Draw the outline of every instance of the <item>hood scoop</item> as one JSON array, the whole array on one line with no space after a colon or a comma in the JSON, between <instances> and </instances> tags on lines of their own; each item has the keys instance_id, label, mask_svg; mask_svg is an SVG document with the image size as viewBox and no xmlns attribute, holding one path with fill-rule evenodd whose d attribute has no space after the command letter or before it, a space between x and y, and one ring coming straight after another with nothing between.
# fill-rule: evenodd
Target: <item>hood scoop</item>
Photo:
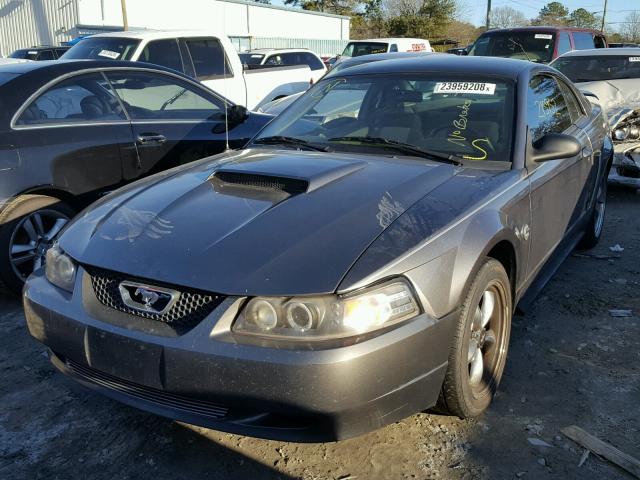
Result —
<instances>
[{"instance_id":1,"label":"hood scoop","mask_svg":"<svg viewBox=\"0 0 640 480\"><path fill-rule=\"evenodd\" d=\"M225 165L212 174L209 180L212 184L216 192L243 197L270 199L282 199L304 193L309 193L365 167L366 162L340 162L328 159L315 159L311 161L301 162L291 158L284 158L261 162L253 162L249 164L231 164Z\"/></svg>"},{"instance_id":2,"label":"hood scoop","mask_svg":"<svg viewBox=\"0 0 640 480\"><path fill-rule=\"evenodd\" d=\"M292 178L247 172L235 171L226 171L222 170L216 172L212 177L212 181L217 181L221 187L251 189L274 192L283 192L289 195L294 195L306 192L310 183L304 179Z\"/></svg>"}]
</instances>

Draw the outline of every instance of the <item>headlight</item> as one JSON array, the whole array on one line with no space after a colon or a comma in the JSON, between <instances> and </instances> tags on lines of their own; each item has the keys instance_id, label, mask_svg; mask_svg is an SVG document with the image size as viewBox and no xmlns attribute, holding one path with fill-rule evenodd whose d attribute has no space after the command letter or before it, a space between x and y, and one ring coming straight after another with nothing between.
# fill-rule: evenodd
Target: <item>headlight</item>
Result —
<instances>
[{"instance_id":1,"label":"headlight","mask_svg":"<svg viewBox=\"0 0 640 480\"><path fill-rule=\"evenodd\" d=\"M628 135L628 129L626 128L616 128L613 133L613 137L615 140L622 141L626 139Z\"/></svg>"},{"instance_id":2,"label":"headlight","mask_svg":"<svg viewBox=\"0 0 640 480\"><path fill-rule=\"evenodd\" d=\"M233 326L234 333L271 337L306 340L326 340L360 335L391 326L418 315L420 310L409 285L403 280L395 280L389 283L354 294L341 296L331 295L316 297L257 297L250 300L240 313Z\"/></svg>"},{"instance_id":3,"label":"headlight","mask_svg":"<svg viewBox=\"0 0 640 480\"><path fill-rule=\"evenodd\" d=\"M68 256L56 245L55 245L46 252L45 272L46 278L54 285L64 290L71 292L73 291L76 274L76 267L74 261Z\"/></svg>"}]
</instances>

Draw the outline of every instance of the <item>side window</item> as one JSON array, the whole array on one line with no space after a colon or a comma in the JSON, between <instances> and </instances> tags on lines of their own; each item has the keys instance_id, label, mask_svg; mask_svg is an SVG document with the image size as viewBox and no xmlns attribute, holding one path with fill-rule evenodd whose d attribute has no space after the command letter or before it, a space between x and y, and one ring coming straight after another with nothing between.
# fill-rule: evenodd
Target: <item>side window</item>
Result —
<instances>
[{"instance_id":1,"label":"side window","mask_svg":"<svg viewBox=\"0 0 640 480\"><path fill-rule=\"evenodd\" d=\"M312 71L313 70L322 70L325 68L324 65L321 60L311 53L304 53L302 55L305 60L305 64L309 65Z\"/></svg>"},{"instance_id":2,"label":"side window","mask_svg":"<svg viewBox=\"0 0 640 480\"><path fill-rule=\"evenodd\" d=\"M57 83L36 99L26 108L17 121L17 125L39 125L96 122L126 120L119 102L107 81L99 74L90 74L76 77Z\"/></svg>"},{"instance_id":3,"label":"side window","mask_svg":"<svg viewBox=\"0 0 640 480\"><path fill-rule=\"evenodd\" d=\"M39 54L37 58L38 61L51 60L55 60L55 58L52 50L42 50Z\"/></svg>"},{"instance_id":4,"label":"side window","mask_svg":"<svg viewBox=\"0 0 640 480\"><path fill-rule=\"evenodd\" d=\"M572 121L568 106L556 80L550 76L538 75L533 78L529 84L527 103L527 121L531 136L534 142L549 133L561 133L571 126Z\"/></svg>"},{"instance_id":5,"label":"side window","mask_svg":"<svg viewBox=\"0 0 640 480\"><path fill-rule=\"evenodd\" d=\"M298 53L284 53L286 54L282 54L282 59L283 65L291 66L302 65L306 65L306 62L302 59L300 54Z\"/></svg>"},{"instance_id":6,"label":"side window","mask_svg":"<svg viewBox=\"0 0 640 480\"><path fill-rule=\"evenodd\" d=\"M565 99L572 123L576 123L583 115L582 111L579 104L579 101L576 97L571 88L562 81L558 80L559 85Z\"/></svg>"},{"instance_id":7,"label":"side window","mask_svg":"<svg viewBox=\"0 0 640 480\"><path fill-rule=\"evenodd\" d=\"M109 73L108 76L116 92L123 102L131 118L135 120L173 120L177 119L188 120L204 120L217 118L223 111L224 107L223 102L206 95L196 87L171 76L152 73L133 72L131 73Z\"/></svg>"},{"instance_id":8,"label":"side window","mask_svg":"<svg viewBox=\"0 0 640 480\"><path fill-rule=\"evenodd\" d=\"M398 48L397 44L392 44L389 49L389 52L398 52Z\"/></svg>"},{"instance_id":9,"label":"side window","mask_svg":"<svg viewBox=\"0 0 640 480\"><path fill-rule=\"evenodd\" d=\"M599 35L596 35L594 41L595 39L595 47L598 48L606 48L606 42L604 37Z\"/></svg>"},{"instance_id":10,"label":"side window","mask_svg":"<svg viewBox=\"0 0 640 480\"><path fill-rule=\"evenodd\" d=\"M206 38L198 39L186 38L185 42L194 66L195 74L198 79L205 79L232 73L231 69L226 59L224 48L218 39L214 38Z\"/></svg>"},{"instance_id":11,"label":"side window","mask_svg":"<svg viewBox=\"0 0 640 480\"><path fill-rule=\"evenodd\" d=\"M278 55L272 55L263 63L266 65L272 65L270 66L279 65L283 65L284 63L282 56Z\"/></svg>"},{"instance_id":12,"label":"side window","mask_svg":"<svg viewBox=\"0 0 640 480\"><path fill-rule=\"evenodd\" d=\"M66 54L67 49L56 49L55 52L58 58L62 57L62 54L63 56L65 52Z\"/></svg>"},{"instance_id":13,"label":"side window","mask_svg":"<svg viewBox=\"0 0 640 480\"><path fill-rule=\"evenodd\" d=\"M149 42L145 47L142 52L139 59L141 61L166 67L180 72L184 72L184 70L177 41L176 39L163 39Z\"/></svg>"},{"instance_id":14,"label":"side window","mask_svg":"<svg viewBox=\"0 0 640 480\"><path fill-rule=\"evenodd\" d=\"M591 49L595 48L594 38L592 34L587 32L572 32L574 44L575 49L580 50L587 49Z\"/></svg>"},{"instance_id":15,"label":"side window","mask_svg":"<svg viewBox=\"0 0 640 480\"><path fill-rule=\"evenodd\" d=\"M572 50L569 35L567 32L561 32L559 36L558 47L558 55L561 55Z\"/></svg>"}]
</instances>

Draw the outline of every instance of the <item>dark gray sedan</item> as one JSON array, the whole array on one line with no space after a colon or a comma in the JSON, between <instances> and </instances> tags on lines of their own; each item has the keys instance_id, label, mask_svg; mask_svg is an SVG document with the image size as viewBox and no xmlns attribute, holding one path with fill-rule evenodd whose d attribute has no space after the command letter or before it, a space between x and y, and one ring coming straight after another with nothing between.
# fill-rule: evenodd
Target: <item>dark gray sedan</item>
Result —
<instances>
[{"instance_id":1,"label":"dark gray sedan","mask_svg":"<svg viewBox=\"0 0 640 480\"><path fill-rule=\"evenodd\" d=\"M591 105L559 72L545 66L519 60L450 57L378 62L345 70L342 74L322 80L266 128L243 151L228 153L139 181L99 201L69 224L47 256L46 268L29 277L23 296L29 332L50 349L53 365L85 385L129 405L186 422L242 434L296 441L312 441L351 437L435 406L459 417L477 416L489 406L505 368L513 308L536 292L572 248L593 246L601 237L612 148L599 108Z\"/></svg>"}]
</instances>

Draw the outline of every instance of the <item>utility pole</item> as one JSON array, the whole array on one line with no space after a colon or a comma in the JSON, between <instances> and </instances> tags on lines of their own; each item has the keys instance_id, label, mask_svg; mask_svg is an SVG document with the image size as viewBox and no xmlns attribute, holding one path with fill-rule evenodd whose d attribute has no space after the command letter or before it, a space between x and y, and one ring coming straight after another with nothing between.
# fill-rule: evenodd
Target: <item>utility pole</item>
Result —
<instances>
[{"instance_id":1,"label":"utility pole","mask_svg":"<svg viewBox=\"0 0 640 480\"><path fill-rule=\"evenodd\" d=\"M487 0L487 4L486 23L486 29L489 30L490 26L490 22L491 4L491 0Z\"/></svg>"},{"instance_id":2,"label":"utility pole","mask_svg":"<svg viewBox=\"0 0 640 480\"><path fill-rule=\"evenodd\" d=\"M603 12L602 21L601 31L604 32L605 26L605 21L607 10L607 4L608 0L605 0L604 3L604 8Z\"/></svg>"},{"instance_id":3,"label":"utility pole","mask_svg":"<svg viewBox=\"0 0 640 480\"><path fill-rule=\"evenodd\" d=\"M121 0L121 4L123 23L123 30L126 31L128 30L128 20L127 13L126 0Z\"/></svg>"}]
</instances>

